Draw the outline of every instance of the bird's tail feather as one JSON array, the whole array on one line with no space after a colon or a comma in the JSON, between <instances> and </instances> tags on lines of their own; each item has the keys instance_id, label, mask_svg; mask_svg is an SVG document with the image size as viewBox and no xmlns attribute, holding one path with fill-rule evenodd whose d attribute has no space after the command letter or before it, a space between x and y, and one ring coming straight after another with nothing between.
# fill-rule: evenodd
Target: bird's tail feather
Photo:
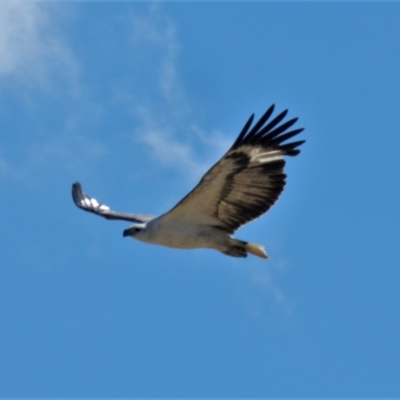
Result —
<instances>
[{"instance_id":1,"label":"bird's tail feather","mask_svg":"<svg viewBox=\"0 0 400 400\"><path fill-rule=\"evenodd\" d=\"M257 244L251 243L246 243L245 247L248 253L250 253L261 258L267 259L269 258L265 251L265 248L262 246Z\"/></svg>"}]
</instances>

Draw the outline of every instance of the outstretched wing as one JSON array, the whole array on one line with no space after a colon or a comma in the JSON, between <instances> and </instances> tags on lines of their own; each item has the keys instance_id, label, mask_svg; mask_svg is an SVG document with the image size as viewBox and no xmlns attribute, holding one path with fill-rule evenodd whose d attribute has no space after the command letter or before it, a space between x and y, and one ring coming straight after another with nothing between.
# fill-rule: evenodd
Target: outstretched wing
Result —
<instances>
[{"instance_id":1,"label":"outstretched wing","mask_svg":"<svg viewBox=\"0 0 400 400\"><path fill-rule=\"evenodd\" d=\"M112 220L124 220L139 223L143 223L150 220L154 218L154 216L148 215L142 215L126 213L120 213L112 211L108 206L100 204L96 199L90 197L85 193L82 190L80 183L77 182L72 185L72 195L74 202L76 206L84 210L101 216L107 219Z\"/></svg>"},{"instance_id":2,"label":"outstretched wing","mask_svg":"<svg viewBox=\"0 0 400 400\"><path fill-rule=\"evenodd\" d=\"M287 113L287 109L268 122L274 110L273 104L254 126L249 130L254 118L254 113L248 120L235 142L225 155L205 174L197 186L170 211L164 218L188 221L192 223L212 225L231 233L243 225L265 213L276 202L284 188L286 176L283 172L285 164L284 156L296 156L301 152L298 148L305 140L282 144L299 133L304 129L287 130L297 121L297 117L281 124Z\"/></svg>"}]
</instances>

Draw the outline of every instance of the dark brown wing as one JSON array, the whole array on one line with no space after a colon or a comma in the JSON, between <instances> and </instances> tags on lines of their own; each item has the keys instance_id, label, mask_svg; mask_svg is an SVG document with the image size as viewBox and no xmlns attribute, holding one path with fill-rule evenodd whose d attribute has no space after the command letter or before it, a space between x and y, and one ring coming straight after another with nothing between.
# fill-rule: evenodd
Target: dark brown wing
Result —
<instances>
[{"instance_id":1,"label":"dark brown wing","mask_svg":"<svg viewBox=\"0 0 400 400\"><path fill-rule=\"evenodd\" d=\"M300 133L303 129L288 130L297 121L297 117L281 124L287 113L287 109L268 122L274 110L273 104L254 126L249 131L254 115L248 120L235 142L229 150L203 177L197 186L168 213L163 217L173 220L183 220L195 224L204 224L216 226L228 232L232 233L242 225L258 217L267 211L276 202L284 188L286 176L283 172L285 164L284 156L296 156L301 152L298 148L305 140L282 144L287 140Z\"/></svg>"}]
</instances>

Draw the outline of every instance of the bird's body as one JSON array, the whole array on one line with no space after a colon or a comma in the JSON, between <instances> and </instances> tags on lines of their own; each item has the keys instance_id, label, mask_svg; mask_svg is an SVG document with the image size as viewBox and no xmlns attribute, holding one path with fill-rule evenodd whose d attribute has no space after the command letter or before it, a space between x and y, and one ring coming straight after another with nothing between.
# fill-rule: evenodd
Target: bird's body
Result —
<instances>
[{"instance_id":1,"label":"bird's body","mask_svg":"<svg viewBox=\"0 0 400 400\"><path fill-rule=\"evenodd\" d=\"M135 239L148 243L166 246L168 247L185 249L204 248L222 248L227 242L228 235L219 229L208 225L196 225L183 221L168 221L168 215L164 214L148 222L141 231L135 234Z\"/></svg>"},{"instance_id":2,"label":"bird's body","mask_svg":"<svg viewBox=\"0 0 400 400\"><path fill-rule=\"evenodd\" d=\"M183 221L168 221L168 214L164 214L144 224L138 232L133 231L138 228L136 224L132 228L132 233L128 229L123 232L126 237L133 233L135 239L146 243L181 249L186 249L207 248L214 249L229 255L246 253L252 245L247 243L233 238L226 232L216 227L205 224L201 224L197 225ZM253 245L259 247L259 252L263 258L267 258L262 246Z\"/></svg>"},{"instance_id":3,"label":"bird's body","mask_svg":"<svg viewBox=\"0 0 400 400\"><path fill-rule=\"evenodd\" d=\"M281 144L304 129L287 131L297 120L296 118L279 125L286 115L287 109L267 124L275 106L271 106L255 125L250 129L254 115L251 116L231 148L203 177L195 188L174 207L169 212L157 217L115 212L86 195L78 182L73 185L73 199L78 207L109 219L127 220L136 223L124 231L123 236L129 236L147 243L182 249L211 248L233 257L246 257L248 252L263 258L268 258L262 246L235 239L231 236L240 226L258 217L267 211L276 201L284 188L286 175L282 172L285 164L284 155L295 156L299 153L298 148L304 141Z\"/></svg>"}]
</instances>

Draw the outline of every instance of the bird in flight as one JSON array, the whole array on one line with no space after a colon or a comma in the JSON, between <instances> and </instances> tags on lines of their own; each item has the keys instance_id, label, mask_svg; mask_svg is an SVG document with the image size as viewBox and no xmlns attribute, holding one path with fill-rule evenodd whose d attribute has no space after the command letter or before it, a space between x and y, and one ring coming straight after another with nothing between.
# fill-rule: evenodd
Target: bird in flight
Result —
<instances>
[{"instance_id":1,"label":"bird in flight","mask_svg":"<svg viewBox=\"0 0 400 400\"><path fill-rule=\"evenodd\" d=\"M135 223L123 231L123 237L129 236L142 242L182 249L207 248L215 249L226 255L237 257L246 257L248 253L267 259L268 257L263 246L231 237L238 228L266 213L277 200L284 189L286 176L284 172L285 161L284 156L295 156L300 153L299 146L303 144L304 140L286 143L286 141L302 132L304 128L289 130L296 122L297 117L282 123L287 114L288 110L283 111L270 121L274 108L273 104L251 128L255 114L249 118L236 140L227 152L202 178L194 189L169 211L159 216L115 212L83 192L80 183L74 183L72 187L72 196L77 207L110 220L123 220Z\"/></svg>"}]
</instances>

